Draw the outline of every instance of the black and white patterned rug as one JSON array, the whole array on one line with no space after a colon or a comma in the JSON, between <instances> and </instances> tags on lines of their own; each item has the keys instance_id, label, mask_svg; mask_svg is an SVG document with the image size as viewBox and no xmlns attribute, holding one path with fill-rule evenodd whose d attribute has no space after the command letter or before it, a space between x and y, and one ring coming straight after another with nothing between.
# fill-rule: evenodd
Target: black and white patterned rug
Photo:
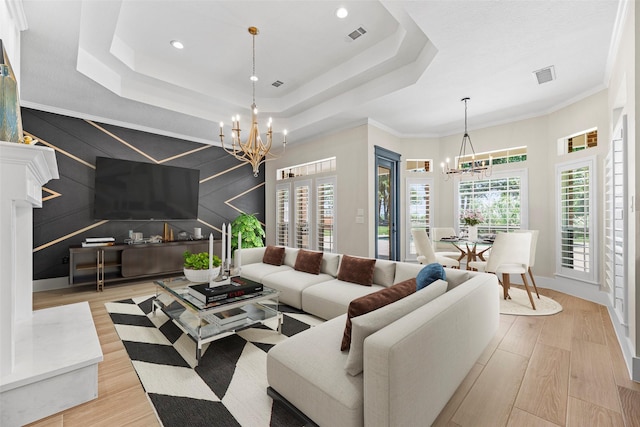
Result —
<instances>
[{"instance_id":1,"label":"black and white patterned rug","mask_svg":"<svg viewBox=\"0 0 640 427\"><path fill-rule=\"evenodd\" d=\"M161 311L152 312L152 296L107 303L105 305L143 386L163 427L184 426L298 426L302 423L280 403L267 396L266 353L275 344L322 321L293 308L282 304L278 307L283 314L282 334L277 334L277 319L267 320L264 325L255 326L204 345L200 365L194 368L196 361L196 344Z\"/></svg>"}]
</instances>

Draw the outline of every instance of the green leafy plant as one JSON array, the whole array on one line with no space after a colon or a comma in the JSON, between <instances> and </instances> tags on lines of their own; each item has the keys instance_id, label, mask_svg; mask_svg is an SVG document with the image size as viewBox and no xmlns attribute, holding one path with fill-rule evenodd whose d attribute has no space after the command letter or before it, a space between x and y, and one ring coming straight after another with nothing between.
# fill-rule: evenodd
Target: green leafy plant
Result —
<instances>
[{"instance_id":1,"label":"green leafy plant","mask_svg":"<svg viewBox=\"0 0 640 427\"><path fill-rule=\"evenodd\" d=\"M209 252L204 252L192 254L192 253L186 250L183 254L184 262L184 268L195 270L205 270L209 268ZM212 261L212 267L219 267L221 264L221 259L217 256L213 254Z\"/></svg>"},{"instance_id":2,"label":"green leafy plant","mask_svg":"<svg viewBox=\"0 0 640 427\"><path fill-rule=\"evenodd\" d=\"M261 223L253 214L247 214L243 213L236 217L231 224L232 232L232 251L238 248L237 236L240 231L241 234L242 244L242 248L264 247L264 241L265 233Z\"/></svg>"}]
</instances>

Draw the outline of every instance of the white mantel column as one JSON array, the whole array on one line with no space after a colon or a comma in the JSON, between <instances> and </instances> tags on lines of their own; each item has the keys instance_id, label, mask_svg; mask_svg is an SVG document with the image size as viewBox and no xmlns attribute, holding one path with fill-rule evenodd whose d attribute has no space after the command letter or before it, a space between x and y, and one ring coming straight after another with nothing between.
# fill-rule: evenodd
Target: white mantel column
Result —
<instances>
[{"instance_id":1,"label":"white mantel column","mask_svg":"<svg viewBox=\"0 0 640 427\"><path fill-rule=\"evenodd\" d=\"M32 316L33 266L33 207L42 207L42 185L53 179L59 178L55 153L51 148L0 141L0 375L4 376L12 372L15 362L15 345L16 341L15 326L17 322L26 320Z\"/></svg>"}]
</instances>

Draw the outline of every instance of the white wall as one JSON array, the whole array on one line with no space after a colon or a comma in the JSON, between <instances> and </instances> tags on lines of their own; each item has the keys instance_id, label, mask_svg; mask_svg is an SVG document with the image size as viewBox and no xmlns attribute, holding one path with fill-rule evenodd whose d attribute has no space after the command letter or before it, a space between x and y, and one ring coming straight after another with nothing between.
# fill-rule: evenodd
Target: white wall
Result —
<instances>
[{"instance_id":1,"label":"white wall","mask_svg":"<svg viewBox=\"0 0 640 427\"><path fill-rule=\"evenodd\" d=\"M275 244L275 187L277 183L287 181L276 181L276 169L301 164L335 156L337 169L335 173L337 177L337 252L361 256L369 256L369 244L370 216L369 191L367 178L369 174L369 158L367 142L368 134L367 126L363 125L320 138L309 143L288 145L285 155L266 164L265 197L267 244ZM365 223L355 223L357 209L364 209Z\"/></svg>"},{"instance_id":2,"label":"white wall","mask_svg":"<svg viewBox=\"0 0 640 427\"><path fill-rule=\"evenodd\" d=\"M638 150L637 125L640 121L640 113L636 107L636 102L640 97L640 77L637 72L640 68L640 33L637 28L640 21L640 10L634 1L627 1L626 5L628 9L623 24L620 40L613 63L609 82L608 109L611 128L615 126L622 115L627 115L628 135L627 155L628 161L628 203L632 208L628 214L628 271L627 286L629 290L628 301L629 327L620 324L615 316L611 316L626 360L632 371L633 377L636 381L640 381L640 292L638 271L640 267L640 241L637 237L640 232L640 211L636 207L639 199L640 177L637 166L640 161L640 150Z\"/></svg>"},{"instance_id":3,"label":"white wall","mask_svg":"<svg viewBox=\"0 0 640 427\"><path fill-rule=\"evenodd\" d=\"M20 33L19 24L12 18L14 14L22 11L22 5L21 1L14 1L11 11L8 7L7 0L0 0L0 38L2 40L18 83L18 88L20 89L21 64L20 57Z\"/></svg>"}]
</instances>

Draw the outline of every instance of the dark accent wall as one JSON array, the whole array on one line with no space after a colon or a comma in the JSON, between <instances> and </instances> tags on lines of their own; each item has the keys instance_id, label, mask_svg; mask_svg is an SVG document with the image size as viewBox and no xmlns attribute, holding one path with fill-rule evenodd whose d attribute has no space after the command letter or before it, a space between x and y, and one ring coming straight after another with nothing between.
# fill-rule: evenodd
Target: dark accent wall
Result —
<instances>
[{"instance_id":1,"label":"dark accent wall","mask_svg":"<svg viewBox=\"0 0 640 427\"><path fill-rule=\"evenodd\" d=\"M239 162L218 147L105 124L91 122L81 119L24 108L21 115L25 132L40 140L39 144L55 149L60 179L51 181L43 187L43 208L34 210L34 239L33 279L41 279L68 276L68 246L79 245L87 237L104 236L115 237L117 242L123 242L130 230L143 233L145 237L163 234L164 221L109 221L97 226L102 221L93 219L95 159L99 156L199 169L200 177L198 221L168 221L176 239L181 231L192 234L194 227L200 227L206 237L211 231L216 239L222 238L218 228L224 223L231 221L241 212L254 213L263 224L265 215L264 166L256 179L249 165L238 166ZM212 128L212 135L218 131Z\"/></svg>"}]
</instances>

